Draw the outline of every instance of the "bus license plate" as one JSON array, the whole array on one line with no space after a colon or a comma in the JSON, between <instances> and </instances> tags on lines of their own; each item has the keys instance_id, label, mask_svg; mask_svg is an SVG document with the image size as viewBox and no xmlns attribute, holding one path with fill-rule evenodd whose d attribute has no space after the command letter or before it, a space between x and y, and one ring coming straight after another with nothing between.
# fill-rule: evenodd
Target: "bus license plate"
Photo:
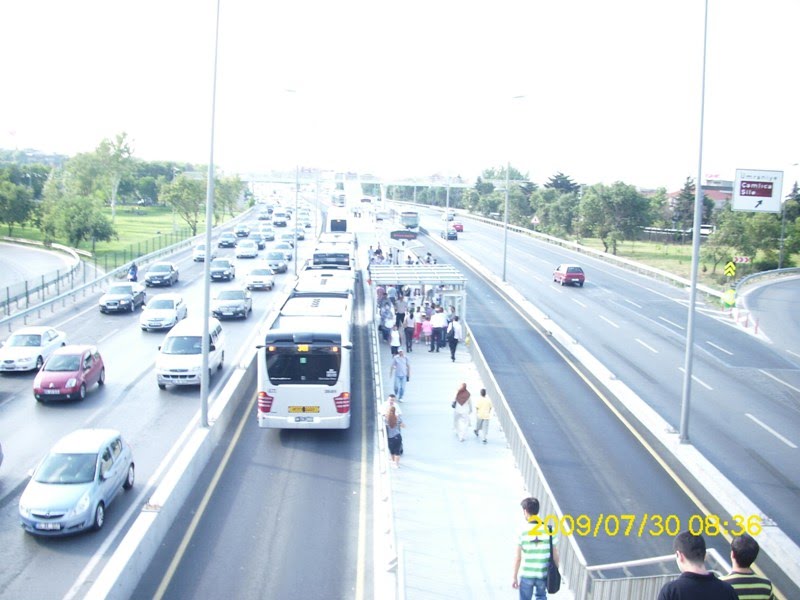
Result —
<instances>
[{"instance_id":1,"label":"bus license plate","mask_svg":"<svg viewBox=\"0 0 800 600\"><path fill-rule=\"evenodd\" d=\"M314 417L310 416L298 416L294 418L295 423L296 422L312 422L314 421Z\"/></svg>"},{"instance_id":2,"label":"bus license plate","mask_svg":"<svg viewBox=\"0 0 800 600\"><path fill-rule=\"evenodd\" d=\"M319 413L319 406L289 406L289 413Z\"/></svg>"}]
</instances>

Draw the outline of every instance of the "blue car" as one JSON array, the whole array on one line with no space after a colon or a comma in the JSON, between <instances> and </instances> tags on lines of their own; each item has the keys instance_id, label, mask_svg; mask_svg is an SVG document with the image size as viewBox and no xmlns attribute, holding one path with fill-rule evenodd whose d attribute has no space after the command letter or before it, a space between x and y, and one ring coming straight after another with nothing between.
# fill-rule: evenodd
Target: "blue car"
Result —
<instances>
[{"instance_id":1,"label":"blue car","mask_svg":"<svg viewBox=\"0 0 800 600\"><path fill-rule=\"evenodd\" d=\"M131 448L123 439L118 431L110 429L79 429L61 438L37 466L19 501L19 513L23 529L30 534L53 536L75 533L88 529L100 530L105 522L105 511L121 490L133 488L135 471Z\"/></svg>"}]
</instances>

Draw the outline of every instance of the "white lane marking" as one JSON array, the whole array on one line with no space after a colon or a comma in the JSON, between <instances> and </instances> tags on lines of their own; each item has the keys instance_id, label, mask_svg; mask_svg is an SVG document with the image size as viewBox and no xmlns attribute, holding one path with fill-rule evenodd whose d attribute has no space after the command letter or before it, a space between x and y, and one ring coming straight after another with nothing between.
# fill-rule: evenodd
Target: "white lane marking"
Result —
<instances>
[{"instance_id":1,"label":"white lane marking","mask_svg":"<svg viewBox=\"0 0 800 600\"><path fill-rule=\"evenodd\" d=\"M634 306L637 308L641 309L642 307L642 306L628 299L624 299L625 301Z\"/></svg>"},{"instance_id":2,"label":"white lane marking","mask_svg":"<svg viewBox=\"0 0 800 600\"><path fill-rule=\"evenodd\" d=\"M745 413L745 415L767 431L773 435L781 441L788 446L793 449L797 449L799 447L793 443L773 429L761 421L750 413Z\"/></svg>"},{"instance_id":3,"label":"white lane marking","mask_svg":"<svg viewBox=\"0 0 800 600\"><path fill-rule=\"evenodd\" d=\"M588 306L576 299L572 298L573 303L574 302L583 308L585 308Z\"/></svg>"},{"instance_id":4,"label":"white lane marking","mask_svg":"<svg viewBox=\"0 0 800 600\"><path fill-rule=\"evenodd\" d=\"M716 349L729 355L729 356L733 356L733 353L709 341L706 341L706 343Z\"/></svg>"},{"instance_id":5,"label":"white lane marking","mask_svg":"<svg viewBox=\"0 0 800 600\"><path fill-rule=\"evenodd\" d=\"M658 351L643 341L637 338L635 338L636 341L643 346L649 350L654 353L658 353Z\"/></svg>"},{"instance_id":6,"label":"white lane marking","mask_svg":"<svg viewBox=\"0 0 800 600\"><path fill-rule=\"evenodd\" d=\"M685 328L684 327L667 319L663 317L659 316L658 318L663 321L671 325L676 328L683 330Z\"/></svg>"},{"instance_id":7,"label":"white lane marking","mask_svg":"<svg viewBox=\"0 0 800 600\"><path fill-rule=\"evenodd\" d=\"M709 385L704 382L694 375L692 375L692 380L696 382L704 387L709 391L713 391L713 388ZM679 370L683 373L685 373L685 369L683 367L679 367Z\"/></svg>"},{"instance_id":8,"label":"white lane marking","mask_svg":"<svg viewBox=\"0 0 800 600\"><path fill-rule=\"evenodd\" d=\"M796 353L791 350L787 350L787 354L788 353L798 358L800 358L800 354Z\"/></svg>"},{"instance_id":9,"label":"white lane marking","mask_svg":"<svg viewBox=\"0 0 800 600\"><path fill-rule=\"evenodd\" d=\"M616 328L619 328L619 325L618 325L609 319L602 315L600 315L600 318L605 321L609 324Z\"/></svg>"},{"instance_id":10,"label":"white lane marking","mask_svg":"<svg viewBox=\"0 0 800 600\"><path fill-rule=\"evenodd\" d=\"M796 392L800 393L800 389L792 385L787 382L782 380L775 376L762 369L759 369L759 373L760 372L768 377L781 384L787 387Z\"/></svg>"}]
</instances>

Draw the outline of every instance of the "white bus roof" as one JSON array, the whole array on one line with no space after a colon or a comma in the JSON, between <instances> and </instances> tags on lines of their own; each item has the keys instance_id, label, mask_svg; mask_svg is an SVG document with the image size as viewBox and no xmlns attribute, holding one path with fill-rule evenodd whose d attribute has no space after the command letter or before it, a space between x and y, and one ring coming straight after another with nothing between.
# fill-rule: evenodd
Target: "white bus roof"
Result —
<instances>
[{"instance_id":1,"label":"white bus roof","mask_svg":"<svg viewBox=\"0 0 800 600\"><path fill-rule=\"evenodd\" d=\"M344 316L351 310L350 305L350 299L346 297L328 296L298 296L289 298L280 311L281 317L299 316L308 318L315 317L340 317Z\"/></svg>"}]
</instances>

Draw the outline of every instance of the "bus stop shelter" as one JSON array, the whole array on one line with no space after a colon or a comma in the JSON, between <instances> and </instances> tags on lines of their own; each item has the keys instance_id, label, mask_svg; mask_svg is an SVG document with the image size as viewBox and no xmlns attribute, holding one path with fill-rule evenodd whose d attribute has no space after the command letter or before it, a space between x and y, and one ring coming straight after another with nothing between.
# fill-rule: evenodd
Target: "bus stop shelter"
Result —
<instances>
[{"instance_id":1,"label":"bus stop shelter","mask_svg":"<svg viewBox=\"0 0 800 600\"><path fill-rule=\"evenodd\" d=\"M446 313L449 306L454 306L457 314L463 321L466 317L466 279L453 265L437 264L418 264L413 265L399 264L372 264L369 269L369 281L372 286L399 286L411 288L412 292L408 300L410 305L423 306L426 301L434 301L444 306Z\"/></svg>"}]
</instances>

